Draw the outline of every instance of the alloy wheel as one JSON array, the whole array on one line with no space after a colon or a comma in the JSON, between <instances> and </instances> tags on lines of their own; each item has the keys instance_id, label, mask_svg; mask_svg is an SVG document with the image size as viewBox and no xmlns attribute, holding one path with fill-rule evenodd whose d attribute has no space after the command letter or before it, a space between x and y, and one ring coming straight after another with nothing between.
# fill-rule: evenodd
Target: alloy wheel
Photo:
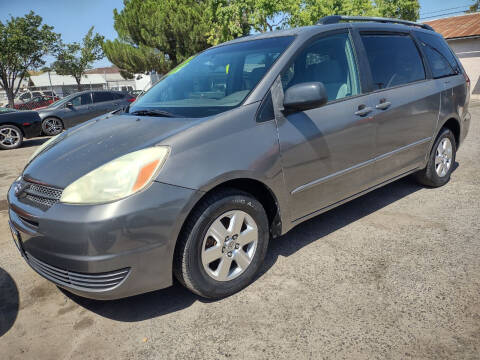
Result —
<instances>
[{"instance_id":1,"label":"alloy wheel","mask_svg":"<svg viewBox=\"0 0 480 360\"><path fill-rule=\"evenodd\" d=\"M55 135L59 134L62 130L63 126L62 122L58 119L54 118L49 118L44 121L44 123L43 128L45 133L48 135Z\"/></svg>"},{"instance_id":2,"label":"alloy wheel","mask_svg":"<svg viewBox=\"0 0 480 360\"><path fill-rule=\"evenodd\" d=\"M439 177L444 177L448 172L452 164L453 156L453 149L452 144L449 138L443 138L438 145L436 150L435 163L435 168L436 172Z\"/></svg>"},{"instance_id":3,"label":"alloy wheel","mask_svg":"<svg viewBox=\"0 0 480 360\"><path fill-rule=\"evenodd\" d=\"M240 210L234 210L223 214L216 219L210 226L205 236L202 246L201 257L203 268L210 277L218 281L229 281L234 279L245 272L254 257L258 242L258 227L252 217L245 212Z\"/></svg>"},{"instance_id":4,"label":"alloy wheel","mask_svg":"<svg viewBox=\"0 0 480 360\"><path fill-rule=\"evenodd\" d=\"M10 127L8 127L0 129L0 144L7 148L9 147L13 147L18 144L20 140L20 136L19 131L15 129Z\"/></svg>"}]
</instances>

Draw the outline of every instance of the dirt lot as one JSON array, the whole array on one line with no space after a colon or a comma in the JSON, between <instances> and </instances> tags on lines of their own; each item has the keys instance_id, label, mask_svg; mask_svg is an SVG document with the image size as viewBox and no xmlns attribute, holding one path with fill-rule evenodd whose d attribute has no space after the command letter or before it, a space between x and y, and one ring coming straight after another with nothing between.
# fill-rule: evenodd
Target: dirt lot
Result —
<instances>
[{"instance_id":1,"label":"dirt lot","mask_svg":"<svg viewBox=\"0 0 480 360\"><path fill-rule=\"evenodd\" d=\"M458 165L449 184L439 189L424 189L408 179L398 181L300 225L285 236L272 242L262 276L244 291L221 301L208 302L189 293L178 285L164 290L114 302L103 302L81 299L65 293L33 272L23 261L10 238L4 194L28 157L44 139L29 140L24 149L0 152L0 355L1 359L88 359L233 358L248 359L387 358L480 359L480 122L480 107L475 107L469 136L457 156Z\"/></svg>"}]
</instances>

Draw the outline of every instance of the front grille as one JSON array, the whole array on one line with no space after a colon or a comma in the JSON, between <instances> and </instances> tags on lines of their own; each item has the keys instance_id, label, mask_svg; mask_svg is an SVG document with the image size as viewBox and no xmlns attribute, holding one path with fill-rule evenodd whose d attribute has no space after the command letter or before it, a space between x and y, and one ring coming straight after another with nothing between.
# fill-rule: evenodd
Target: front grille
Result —
<instances>
[{"instance_id":1,"label":"front grille","mask_svg":"<svg viewBox=\"0 0 480 360\"><path fill-rule=\"evenodd\" d=\"M44 208L48 209L59 201L62 195L63 190L56 188L48 186L42 185L24 180L22 180L22 191L25 195L25 198L32 202L40 205Z\"/></svg>"},{"instance_id":2,"label":"front grille","mask_svg":"<svg viewBox=\"0 0 480 360\"><path fill-rule=\"evenodd\" d=\"M30 266L41 275L54 283L75 289L87 291L98 290L108 290L118 285L125 279L129 272L129 268L103 273L88 274L82 273L78 273L61 269L45 263L37 259L27 252L26 254L27 260Z\"/></svg>"}]
</instances>

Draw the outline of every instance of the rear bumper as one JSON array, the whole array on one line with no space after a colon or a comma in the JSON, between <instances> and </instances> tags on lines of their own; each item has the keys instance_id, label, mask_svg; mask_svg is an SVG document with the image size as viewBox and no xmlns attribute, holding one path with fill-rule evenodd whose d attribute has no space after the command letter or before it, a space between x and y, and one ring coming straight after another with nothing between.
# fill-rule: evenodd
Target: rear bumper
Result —
<instances>
[{"instance_id":1,"label":"rear bumper","mask_svg":"<svg viewBox=\"0 0 480 360\"><path fill-rule=\"evenodd\" d=\"M142 192L125 199L108 204L79 206L57 203L47 210L43 211L17 198L12 187L8 192L9 212L10 222L14 232L18 231L20 249L27 263L42 276L73 293L86 297L97 299L115 299L134 295L167 287L172 284L172 266L175 243L182 225L191 207L202 194L197 191L155 182L149 188Z\"/></svg>"},{"instance_id":2,"label":"rear bumper","mask_svg":"<svg viewBox=\"0 0 480 360\"><path fill-rule=\"evenodd\" d=\"M41 121L30 122L32 123L26 122L30 124L31 125L23 125L23 129L25 137L26 138L31 138L40 136L42 131L41 125Z\"/></svg>"}]
</instances>

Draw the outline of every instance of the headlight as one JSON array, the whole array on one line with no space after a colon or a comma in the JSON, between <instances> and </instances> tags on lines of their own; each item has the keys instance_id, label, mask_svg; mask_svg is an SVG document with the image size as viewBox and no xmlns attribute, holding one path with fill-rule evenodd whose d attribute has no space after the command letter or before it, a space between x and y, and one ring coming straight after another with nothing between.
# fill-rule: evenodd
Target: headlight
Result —
<instances>
[{"instance_id":1,"label":"headlight","mask_svg":"<svg viewBox=\"0 0 480 360\"><path fill-rule=\"evenodd\" d=\"M28 163L29 163L40 153L51 144L56 141L61 134L60 134L51 138L38 147L31 157L29 158Z\"/></svg>"},{"instance_id":2,"label":"headlight","mask_svg":"<svg viewBox=\"0 0 480 360\"><path fill-rule=\"evenodd\" d=\"M113 160L85 175L68 186L63 192L60 201L64 203L81 204L94 204L114 201L131 195L145 188L159 171L163 165L169 153L169 147L162 146L153 147L133 152Z\"/></svg>"}]
</instances>

